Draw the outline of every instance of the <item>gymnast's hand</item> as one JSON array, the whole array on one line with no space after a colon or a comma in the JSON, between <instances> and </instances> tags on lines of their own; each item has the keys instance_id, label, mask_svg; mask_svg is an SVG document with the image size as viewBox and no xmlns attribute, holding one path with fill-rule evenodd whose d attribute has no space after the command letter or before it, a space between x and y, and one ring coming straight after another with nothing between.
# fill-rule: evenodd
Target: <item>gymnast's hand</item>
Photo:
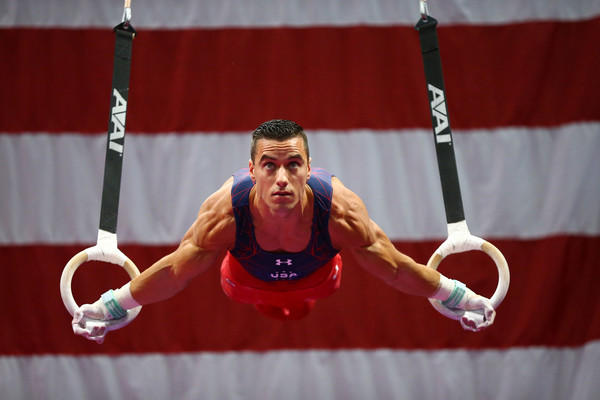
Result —
<instances>
[{"instance_id":1,"label":"gymnast's hand","mask_svg":"<svg viewBox=\"0 0 600 400\"><path fill-rule=\"evenodd\" d=\"M465 311L460 320L461 326L466 330L477 332L487 328L493 324L496 313L489 299L485 297L476 294L471 290L465 287L466 291L462 301L457 306L458 309Z\"/></svg>"},{"instance_id":2,"label":"gymnast's hand","mask_svg":"<svg viewBox=\"0 0 600 400\"><path fill-rule=\"evenodd\" d=\"M451 310L457 311L460 316L459 319L463 329L476 332L480 331L492 325L495 317L495 311L490 300L475 293L460 281L449 279L440 274L440 287L433 298L439 300L443 306Z\"/></svg>"},{"instance_id":3,"label":"gymnast's hand","mask_svg":"<svg viewBox=\"0 0 600 400\"><path fill-rule=\"evenodd\" d=\"M92 304L85 304L75 310L72 322L72 327L75 334L82 336L89 340L95 340L99 345L103 343L105 337L108 332L106 321L114 319L101 299Z\"/></svg>"}]
</instances>

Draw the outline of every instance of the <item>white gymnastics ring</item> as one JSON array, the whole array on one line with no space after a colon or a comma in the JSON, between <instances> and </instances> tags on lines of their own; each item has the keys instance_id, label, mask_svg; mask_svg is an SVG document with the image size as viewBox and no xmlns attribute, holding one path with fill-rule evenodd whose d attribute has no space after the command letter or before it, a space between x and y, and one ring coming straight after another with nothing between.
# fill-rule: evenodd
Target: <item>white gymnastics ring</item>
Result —
<instances>
[{"instance_id":1,"label":"white gymnastics ring","mask_svg":"<svg viewBox=\"0 0 600 400\"><path fill-rule=\"evenodd\" d=\"M492 258L496 265L498 270L499 280L495 291L490 301L495 310L503 300L508 290L510 279L510 275L508 265L506 260L502 253L493 245L486 241L481 240L481 247L468 250L478 250L482 251ZM428 299L436 310L445 316L452 319L460 320L465 311L451 309L443 305L440 300L432 299ZM443 259L448 255L460 252L465 250L450 252L446 254L437 249L428 261L427 266L436 270Z\"/></svg>"},{"instance_id":2,"label":"white gymnastics ring","mask_svg":"<svg viewBox=\"0 0 600 400\"><path fill-rule=\"evenodd\" d=\"M66 265L62 272L60 284L61 297L66 308L73 317L75 312L79 307L73 296L71 287L73 275L79 266L88 261L88 249L82 251L74 256ZM126 316L122 318L113 320L103 321L106 325L108 331L121 328L127 325L135 319L141 310L142 306L128 310ZM130 259L125 258L123 265L121 265L132 279L138 276L140 273L136 265Z\"/></svg>"}]
</instances>

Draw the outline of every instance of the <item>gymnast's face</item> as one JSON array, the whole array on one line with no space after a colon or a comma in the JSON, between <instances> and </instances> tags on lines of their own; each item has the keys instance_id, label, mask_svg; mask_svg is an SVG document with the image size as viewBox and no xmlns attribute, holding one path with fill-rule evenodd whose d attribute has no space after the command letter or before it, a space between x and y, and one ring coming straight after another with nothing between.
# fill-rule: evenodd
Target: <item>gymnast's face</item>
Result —
<instances>
[{"instance_id":1,"label":"gymnast's face","mask_svg":"<svg viewBox=\"0 0 600 400\"><path fill-rule=\"evenodd\" d=\"M256 145L255 159L249 162L250 175L255 183L255 196L274 213L286 213L298 207L304 196L307 181L310 176L310 159L308 159L302 138L298 137L281 141L266 139L260 139Z\"/></svg>"}]
</instances>

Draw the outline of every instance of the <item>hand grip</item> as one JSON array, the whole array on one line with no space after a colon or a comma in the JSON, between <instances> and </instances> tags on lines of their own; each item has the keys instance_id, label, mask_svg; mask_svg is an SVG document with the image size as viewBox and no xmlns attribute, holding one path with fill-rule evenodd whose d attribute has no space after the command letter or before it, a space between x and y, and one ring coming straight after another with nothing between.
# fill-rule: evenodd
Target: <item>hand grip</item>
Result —
<instances>
[{"instance_id":1,"label":"hand grip","mask_svg":"<svg viewBox=\"0 0 600 400\"><path fill-rule=\"evenodd\" d=\"M61 277L60 284L61 297L66 308L73 317L75 310L79 307L74 298L71 287L73 275L79 266L88 261L88 248L78 253L68 262L63 270ZM128 311L125 317L115 320L105 321L108 330L113 330L118 329L127 325L135 319L141 310L142 305ZM136 265L130 259L126 258L122 266L126 271L131 279L137 277L140 273Z\"/></svg>"},{"instance_id":2,"label":"hand grip","mask_svg":"<svg viewBox=\"0 0 600 400\"><path fill-rule=\"evenodd\" d=\"M468 249L471 250L478 250L482 251L492 258L496 265L498 270L499 280L495 291L490 300L495 310L501 304L508 290L510 279L510 274L507 262L502 253L493 245L486 241L482 241L480 249ZM464 310L455 310L445 307L439 300L429 299L430 302L437 311L449 318L458 320L463 316ZM448 255L464 251L464 249L460 249L456 251L448 251L446 247L444 252L440 251L443 245L430 257L427 266L436 270L443 259Z\"/></svg>"}]
</instances>

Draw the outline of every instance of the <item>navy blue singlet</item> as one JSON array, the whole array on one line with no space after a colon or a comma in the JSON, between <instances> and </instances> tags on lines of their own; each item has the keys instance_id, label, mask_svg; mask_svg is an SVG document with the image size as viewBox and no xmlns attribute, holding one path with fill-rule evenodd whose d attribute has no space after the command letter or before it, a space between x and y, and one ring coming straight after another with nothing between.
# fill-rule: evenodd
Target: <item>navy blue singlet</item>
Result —
<instances>
[{"instance_id":1,"label":"navy blue singlet","mask_svg":"<svg viewBox=\"0 0 600 400\"><path fill-rule=\"evenodd\" d=\"M304 251L297 253L276 253L264 251L257 243L254 232L254 227L251 217L249 203L249 195L254 184L250 178L248 168L235 172L231 195L236 224L236 237L235 246L230 252L246 271L256 278L265 281L296 280L304 278L328 263L339 251L332 246L328 230L328 224L330 213L333 189L331 183L332 174L321 168L311 168L311 176L307 182L314 194L314 213L310 241Z\"/></svg>"}]
</instances>

